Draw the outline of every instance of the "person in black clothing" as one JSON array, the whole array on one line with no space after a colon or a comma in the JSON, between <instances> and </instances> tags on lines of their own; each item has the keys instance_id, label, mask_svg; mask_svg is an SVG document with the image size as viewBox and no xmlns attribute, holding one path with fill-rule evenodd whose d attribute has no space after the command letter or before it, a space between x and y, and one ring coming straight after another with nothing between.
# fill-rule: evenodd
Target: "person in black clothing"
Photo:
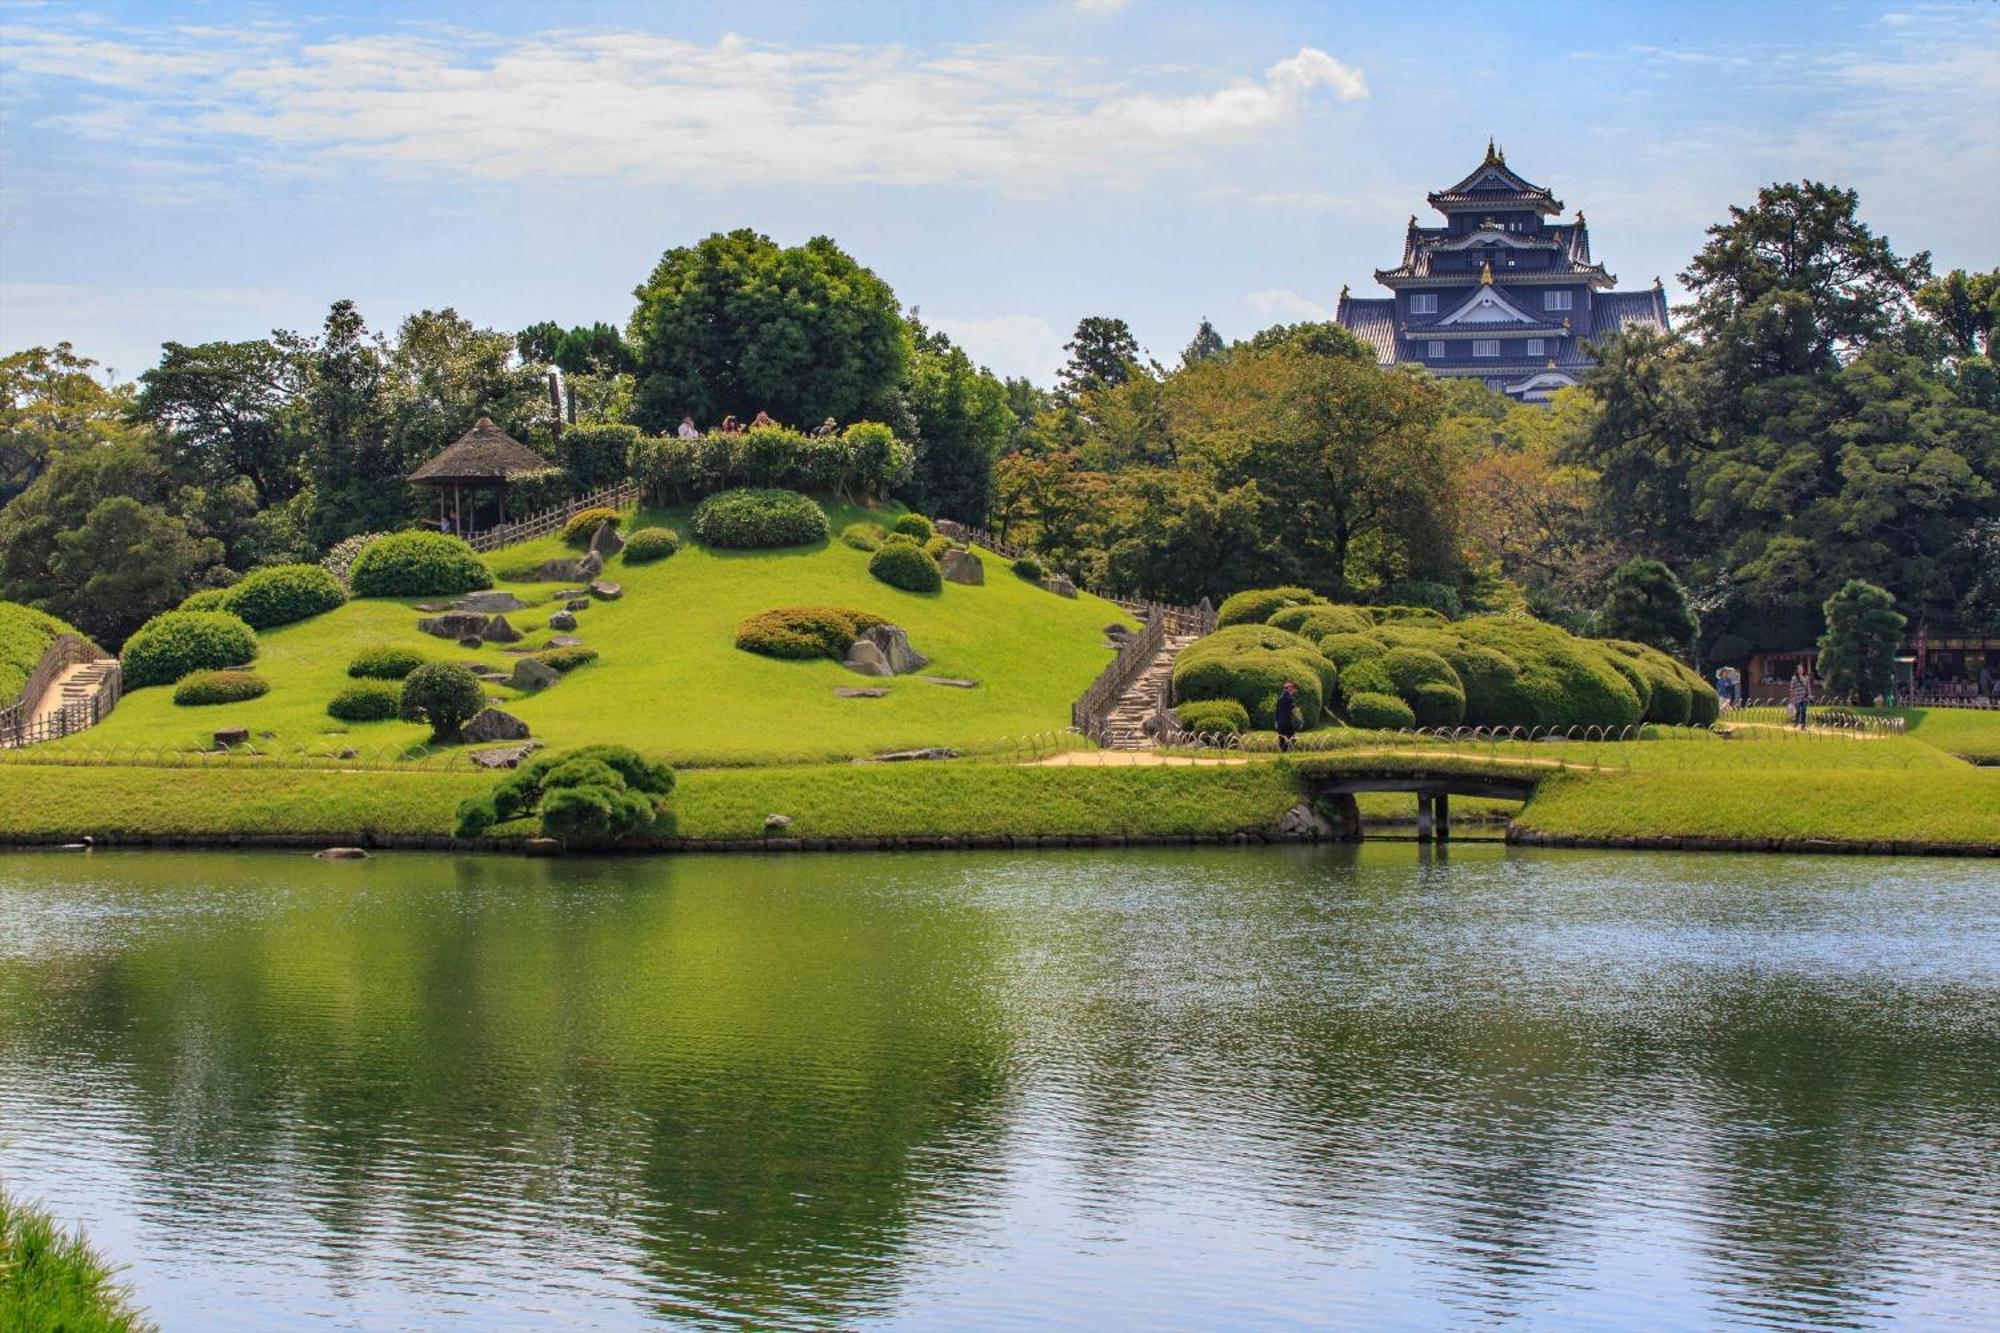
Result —
<instances>
[{"instance_id":1,"label":"person in black clothing","mask_svg":"<svg viewBox=\"0 0 2000 1333\"><path fill-rule=\"evenodd\" d=\"M1298 712L1295 682L1286 681L1275 704L1275 722L1281 752L1292 749L1297 728Z\"/></svg>"}]
</instances>

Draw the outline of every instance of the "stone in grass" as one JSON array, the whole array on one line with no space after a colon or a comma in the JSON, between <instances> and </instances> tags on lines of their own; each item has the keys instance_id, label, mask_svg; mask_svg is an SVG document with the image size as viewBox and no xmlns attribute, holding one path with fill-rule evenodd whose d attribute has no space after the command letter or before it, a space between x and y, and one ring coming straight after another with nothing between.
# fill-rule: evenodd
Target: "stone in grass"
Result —
<instances>
[{"instance_id":1,"label":"stone in grass","mask_svg":"<svg viewBox=\"0 0 2000 1333\"><path fill-rule=\"evenodd\" d=\"M560 611L551 615L548 621L548 629L560 631L574 630L577 626L577 621L575 615L568 611Z\"/></svg>"},{"instance_id":2,"label":"stone in grass","mask_svg":"<svg viewBox=\"0 0 2000 1333\"><path fill-rule=\"evenodd\" d=\"M1041 580L1040 585L1044 590L1065 598L1073 599L1077 597L1077 591L1072 581L1062 575L1052 575Z\"/></svg>"},{"instance_id":3,"label":"stone in grass","mask_svg":"<svg viewBox=\"0 0 2000 1333\"><path fill-rule=\"evenodd\" d=\"M764 832L766 836L785 836L794 822L793 818L783 814L773 813L767 815L764 821Z\"/></svg>"},{"instance_id":4,"label":"stone in grass","mask_svg":"<svg viewBox=\"0 0 2000 1333\"><path fill-rule=\"evenodd\" d=\"M482 637L489 641L500 643L511 643L519 641L522 637L521 633L510 624L503 615L494 615L486 623L481 633Z\"/></svg>"},{"instance_id":5,"label":"stone in grass","mask_svg":"<svg viewBox=\"0 0 2000 1333\"><path fill-rule=\"evenodd\" d=\"M574 582L589 576L581 567L582 562L575 558L561 558L543 562L535 571L520 580L526 582Z\"/></svg>"},{"instance_id":6,"label":"stone in grass","mask_svg":"<svg viewBox=\"0 0 2000 1333\"><path fill-rule=\"evenodd\" d=\"M447 603L431 602L421 602L413 604L413 609L427 613L439 613L451 609Z\"/></svg>"},{"instance_id":7,"label":"stone in grass","mask_svg":"<svg viewBox=\"0 0 2000 1333\"><path fill-rule=\"evenodd\" d=\"M452 604L454 610L492 614L529 609L529 604L510 592L501 590L488 590L467 594L456 599Z\"/></svg>"},{"instance_id":8,"label":"stone in grass","mask_svg":"<svg viewBox=\"0 0 2000 1333\"><path fill-rule=\"evenodd\" d=\"M578 578L586 580L593 579L603 570L603 558L594 551L588 553L577 562Z\"/></svg>"},{"instance_id":9,"label":"stone in grass","mask_svg":"<svg viewBox=\"0 0 2000 1333\"><path fill-rule=\"evenodd\" d=\"M958 522L947 518L934 519L934 530L939 534L954 542L964 542L967 538L967 532L964 526Z\"/></svg>"},{"instance_id":10,"label":"stone in grass","mask_svg":"<svg viewBox=\"0 0 2000 1333\"><path fill-rule=\"evenodd\" d=\"M476 650L484 647L484 641L477 635L468 635L458 639L459 646L468 649Z\"/></svg>"},{"instance_id":11,"label":"stone in grass","mask_svg":"<svg viewBox=\"0 0 2000 1333\"><path fill-rule=\"evenodd\" d=\"M930 675L920 675L918 679L940 686L961 689L969 689L976 688L978 684L976 680Z\"/></svg>"},{"instance_id":12,"label":"stone in grass","mask_svg":"<svg viewBox=\"0 0 2000 1333\"><path fill-rule=\"evenodd\" d=\"M606 558L621 551L626 543L611 523L601 523L589 544L589 550L601 558Z\"/></svg>"},{"instance_id":13,"label":"stone in grass","mask_svg":"<svg viewBox=\"0 0 2000 1333\"><path fill-rule=\"evenodd\" d=\"M889 666L892 674L905 674L921 670L930 660L912 648L906 631L895 625L879 625L866 630L858 642L864 641L875 645Z\"/></svg>"},{"instance_id":14,"label":"stone in grass","mask_svg":"<svg viewBox=\"0 0 2000 1333\"><path fill-rule=\"evenodd\" d=\"M569 599L565 603L565 610L572 613L588 609L593 604L587 595L580 595Z\"/></svg>"},{"instance_id":15,"label":"stone in grass","mask_svg":"<svg viewBox=\"0 0 2000 1333\"><path fill-rule=\"evenodd\" d=\"M561 677L554 669L533 657L522 657L515 662L508 683L512 688L529 691L538 691L555 683Z\"/></svg>"},{"instance_id":16,"label":"stone in grass","mask_svg":"<svg viewBox=\"0 0 2000 1333\"><path fill-rule=\"evenodd\" d=\"M875 644L864 638L856 640L850 647L841 665L852 671L867 676L886 677L894 674L882 652Z\"/></svg>"},{"instance_id":17,"label":"stone in grass","mask_svg":"<svg viewBox=\"0 0 2000 1333\"><path fill-rule=\"evenodd\" d=\"M550 637L545 643L545 648L551 649L583 646L583 638L573 635L559 634Z\"/></svg>"},{"instance_id":18,"label":"stone in grass","mask_svg":"<svg viewBox=\"0 0 2000 1333\"><path fill-rule=\"evenodd\" d=\"M959 751L946 747L928 747L926 748L880 753L860 762L873 762L882 763L955 759L961 756Z\"/></svg>"},{"instance_id":19,"label":"stone in grass","mask_svg":"<svg viewBox=\"0 0 2000 1333\"><path fill-rule=\"evenodd\" d=\"M528 739L530 734L527 724L517 717L497 708L486 707L464 724L460 734L464 740L477 743L522 740Z\"/></svg>"},{"instance_id":20,"label":"stone in grass","mask_svg":"<svg viewBox=\"0 0 2000 1333\"><path fill-rule=\"evenodd\" d=\"M979 586L985 583L983 562L975 555L968 551L956 549L946 549L941 556L939 564L944 581L962 585Z\"/></svg>"},{"instance_id":21,"label":"stone in grass","mask_svg":"<svg viewBox=\"0 0 2000 1333\"><path fill-rule=\"evenodd\" d=\"M589 590L592 597L606 601L616 600L622 596L622 587L619 583L610 581L596 581L591 584Z\"/></svg>"},{"instance_id":22,"label":"stone in grass","mask_svg":"<svg viewBox=\"0 0 2000 1333\"><path fill-rule=\"evenodd\" d=\"M1106 638L1116 643L1120 643L1132 636L1132 631L1122 623L1114 622L1105 627L1103 632Z\"/></svg>"},{"instance_id":23,"label":"stone in grass","mask_svg":"<svg viewBox=\"0 0 2000 1333\"><path fill-rule=\"evenodd\" d=\"M489 617L481 612L451 611L420 620L417 627L423 632L445 638L461 638L482 633L488 623Z\"/></svg>"},{"instance_id":24,"label":"stone in grass","mask_svg":"<svg viewBox=\"0 0 2000 1333\"><path fill-rule=\"evenodd\" d=\"M250 737L248 727L237 727L218 730L213 733L213 741L216 749L227 749L246 744Z\"/></svg>"},{"instance_id":25,"label":"stone in grass","mask_svg":"<svg viewBox=\"0 0 2000 1333\"><path fill-rule=\"evenodd\" d=\"M342 860L369 859L369 853L362 848L350 847L329 847L320 850L314 854L315 859Z\"/></svg>"},{"instance_id":26,"label":"stone in grass","mask_svg":"<svg viewBox=\"0 0 2000 1333\"><path fill-rule=\"evenodd\" d=\"M539 748L539 742L527 741L517 744L472 751L468 756L474 765L487 769L514 769L530 753Z\"/></svg>"},{"instance_id":27,"label":"stone in grass","mask_svg":"<svg viewBox=\"0 0 2000 1333\"><path fill-rule=\"evenodd\" d=\"M877 698L886 697L890 691L883 688L875 687L836 687L833 692L836 697L847 698Z\"/></svg>"}]
</instances>

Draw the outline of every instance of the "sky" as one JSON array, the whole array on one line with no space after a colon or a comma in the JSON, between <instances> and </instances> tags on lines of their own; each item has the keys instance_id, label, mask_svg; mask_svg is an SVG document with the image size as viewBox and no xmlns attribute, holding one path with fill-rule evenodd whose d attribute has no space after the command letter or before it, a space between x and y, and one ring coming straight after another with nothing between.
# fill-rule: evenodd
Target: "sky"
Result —
<instances>
[{"instance_id":1,"label":"sky","mask_svg":"<svg viewBox=\"0 0 2000 1333\"><path fill-rule=\"evenodd\" d=\"M827 234L995 373L1051 379L1078 318L1122 316L1151 355L1171 363L1204 316L1232 339L1274 323L1329 317L1342 286L1381 296L1371 272L1398 261L1406 218L1479 163L1491 135L1516 170L1588 216L1595 253L1628 289L1675 280L1711 225L1775 180L1822 179L1858 189L1864 218L1902 252L1930 250L1939 269L2000 264L2000 4L1679 3L1375 4L1049 0L1044 3L380 3L0 3L0 353L66 340L125 380L156 363L160 346L317 329L332 301L351 297L376 329L446 305L484 326L628 321L634 292L664 250L744 226L791 244Z\"/></svg>"}]
</instances>

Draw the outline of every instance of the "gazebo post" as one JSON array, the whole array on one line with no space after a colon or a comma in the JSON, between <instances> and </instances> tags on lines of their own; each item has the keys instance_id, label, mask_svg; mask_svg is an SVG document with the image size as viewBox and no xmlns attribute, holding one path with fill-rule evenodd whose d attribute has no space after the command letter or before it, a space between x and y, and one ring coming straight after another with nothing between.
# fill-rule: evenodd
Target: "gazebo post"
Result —
<instances>
[{"instance_id":1,"label":"gazebo post","mask_svg":"<svg viewBox=\"0 0 2000 1333\"><path fill-rule=\"evenodd\" d=\"M453 488L453 504L454 528L457 535L464 536L461 487L455 482Z\"/></svg>"},{"instance_id":2,"label":"gazebo post","mask_svg":"<svg viewBox=\"0 0 2000 1333\"><path fill-rule=\"evenodd\" d=\"M506 522L505 505L505 494L506 482L503 480L496 489L498 508L498 524L504 526Z\"/></svg>"}]
</instances>

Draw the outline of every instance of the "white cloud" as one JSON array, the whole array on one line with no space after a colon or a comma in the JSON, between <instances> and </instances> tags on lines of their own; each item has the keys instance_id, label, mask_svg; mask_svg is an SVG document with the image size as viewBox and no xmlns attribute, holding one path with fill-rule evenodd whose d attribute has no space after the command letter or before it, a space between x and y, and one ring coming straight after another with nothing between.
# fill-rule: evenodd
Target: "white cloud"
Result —
<instances>
[{"instance_id":1,"label":"white cloud","mask_svg":"<svg viewBox=\"0 0 2000 1333\"><path fill-rule=\"evenodd\" d=\"M637 31L557 30L508 37L411 29L317 41L271 31L72 29L58 17L47 26L14 25L0 54L0 72L19 85L52 85L73 95L66 109L39 122L82 136L186 155L204 148L271 170L300 171L367 162L421 176L440 173L491 180L605 180L686 185L955 184L1039 194L1079 180L1114 186L1193 163L1300 117L1326 93L1344 102L1368 96L1360 72L1311 47L1218 91L1190 87L1186 71L1140 70L1111 77L1096 63L986 46L922 52L896 46L777 46L728 35L710 45Z\"/></svg>"},{"instance_id":2,"label":"white cloud","mask_svg":"<svg viewBox=\"0 0 2000 1333\"><path fill-rule=\"evenodd\" d=\"M1108 14L1120 11L1127 7L1131 0L1074 0L1075 7L1082 12L1096 14Z\"/></svg>"},{"instance_id":3,"label":"white cloud","mask_svg":"<svg viewBox=\"0 0 2000 1333\"><path fill-rule=\"evenodd\" d=\"M1302 322L1322 322L1331 318L1332 313L1327 307L1291 290L1274 288L1254 291L1244 297L1244 304L1262 318L1275 322L1291 323Z\"/></svg>"},{"instance_id":4,"label":"white cloud","mask_svg":"<svg viewBox=\"0 0 2000 1333\"><path fill-rule=\"evenodd\" d=\"M1015 314L984 318L933 317L927 314L923 317L928 326L947 335L964 348L971 359L1003 377L1027 376L1039 383L1047 383L1067 358L1063 348L1066 336L1041 316Z\"/></svg>"}]
</instances>

